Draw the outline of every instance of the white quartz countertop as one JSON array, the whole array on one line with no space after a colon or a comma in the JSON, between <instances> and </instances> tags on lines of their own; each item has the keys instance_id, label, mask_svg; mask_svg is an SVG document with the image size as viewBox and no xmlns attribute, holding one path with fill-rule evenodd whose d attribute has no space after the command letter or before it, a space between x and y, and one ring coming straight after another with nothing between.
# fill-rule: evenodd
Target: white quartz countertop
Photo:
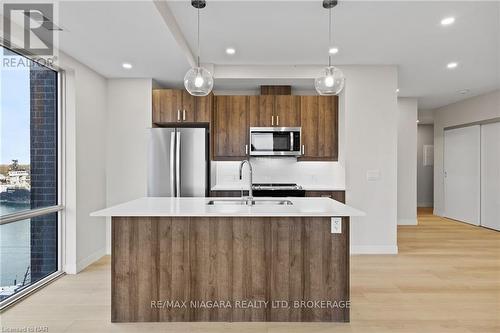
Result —
<instances>
[{"instance_id":1,"label":"white quartz countertop","mask_svg":"<svg viewBox=\"0 0 500 333\"><path fill-rule=\"evenodd\" d=\"M294 204L290 205L252 205L254 206L228 204L218 205L208 205L208 201L213 200L234 200L240 198L229 198L201 197L197 198L185 197L176 198L168 197L145 197L100 210L89 214L92 216L114 216L118 217L133 216L137 216L194 217L248 217L311 216L341 217L348 216L365 216L363 212L334 200L329 198L317 197L311 197L303 198L291 197L281 198L275 197L269 198L259 197L254 200L289 200Z\"/></svg>"},{"instance_id":2,"label":"white quartz countertop","mask_svg":"<svg viewBox=\"0 0 500 333\"><path fill-rule=\"evenodd\" d=\"M239 185L235 184L236 185L228 184L220 184L218 185L212 186L211 190L214 191L242 191L240 190L248 191L249 187L248 188L248 184L243 185ZM301 185L303 190L310 191L344 191L346 187L337 187L325 185Z\"/></svg>"}]
</instances>

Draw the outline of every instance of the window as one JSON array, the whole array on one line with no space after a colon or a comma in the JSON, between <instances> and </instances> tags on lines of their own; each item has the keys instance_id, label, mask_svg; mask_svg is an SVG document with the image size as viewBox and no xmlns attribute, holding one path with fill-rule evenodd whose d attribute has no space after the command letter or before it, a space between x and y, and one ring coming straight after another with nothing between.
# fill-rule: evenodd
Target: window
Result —
<instances>
[{"instance_id":1,"label":"window","mask_svg":"<svg viewBox=\"0 0 500 333\"><path fill-rule=\"evenodd\" d=\"M10 303L15 297L20 295L60 270L59 231L60 198L58 189L59 177L58 147L59 137L58 114L59 114L58 87L59 76L58 72L38 64L23 56L0 46L1 59L0 100L0 282L0 307Z\"/></svg>"}]
</instances>

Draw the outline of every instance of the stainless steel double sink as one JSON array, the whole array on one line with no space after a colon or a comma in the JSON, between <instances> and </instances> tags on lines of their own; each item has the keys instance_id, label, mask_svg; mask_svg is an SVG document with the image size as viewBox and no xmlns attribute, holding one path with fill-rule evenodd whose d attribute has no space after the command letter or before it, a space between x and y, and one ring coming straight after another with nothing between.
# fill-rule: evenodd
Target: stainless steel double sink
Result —
<instances>
[{"instance_id":1,"label":"stainless steel double sink","mask_svg":"<svg viewBox=\"0 0 500 333\"><path fill-rule=\"evenodd\" d=\"M207 205L246 205L250 206L257 205L293 205L293 202L289 200L278 199L274 200L275 199L254 199L256 198L250 199L241 198L239 199L215 199L208 201Z\"/></svg>"}]
</instances>

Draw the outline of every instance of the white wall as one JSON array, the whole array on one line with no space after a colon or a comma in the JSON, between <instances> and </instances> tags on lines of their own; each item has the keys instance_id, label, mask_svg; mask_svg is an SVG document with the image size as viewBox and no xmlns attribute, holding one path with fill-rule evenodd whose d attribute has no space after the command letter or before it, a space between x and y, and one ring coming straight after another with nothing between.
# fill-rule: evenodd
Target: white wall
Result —
<instances>
[{"instance_id":1,"label":"white wall","mask_svg":"<svg viewBox=\"0 0 500 333\"><path fill-rule=\"evenodd\" d=\"M152 79L109 79L107 85L108 96L107 94L108 124L107 129L106 180L105 184L107 189L106 206L113 205L145 196L147 192L147 129L151 127L152 119ZM107 252L110 253L110 224L108 220L107 225Z\"/></svg>"},{"instance_id":2,"label":"white wall","mask_svg":"<svg viewBox=\"0 0 500 333\"><path fill-rule=\"evenodd\" d=\"M397 253L397 156L398 110L396 93L397 85L397 68L393 66L352 66L342 68L346 76L346 85L344 93L345 125L346 193L346 203L367 213L365 217L351 217L351 247L352 253ZM366 178L369 171L373 177L379 175L378 179L371 181Z\"/></svg>"},{"instance_id":3,"label":"white wall","mask_svg":"<svg viewBox=\"0 0 500 333\"><path fill-rule=\"evenodd\" d=\"M454 126L483 121L500 117L500 90L475 97L434 110L434 214L442 216L444 207L443 174L443 154L444 142L443 138L444 132L444 128Z\"/></svg>"},{"instance_id":4,"label":"white wall","mask_svg":"<svg viewBox=\"0 0 500 333\"><path fill-rule=\"evenodd\" d=\"M433 166L424 166L423 155L423 149L424 145L434 145L434 129L432 124L424 125L419 125L417 131L417 207L433 207Z\"/></svg>"},{"instance_id":5,"label":"white wall","mask_svg":"<svg viewBox=\"0 0 500 333\"><path fill-rule=\"evenodd\" d=\"M419 123L420 125L427 124L433 124L434 122L434 111L432 110L418 110L418 117Z\"/></svg>"},{"instance_id":6,"label":"white wall","mask_svg":"<svg viewBox=\"0 0 500 333\"><path fill-rule=\"evenodd\" d=\"M105 254L105 243L106 235L104 219L88 216L93 211L102 208L106 201L106 172L105 167L106 149L106 98L107 92L106 79L89 68L64 53L59 53L60 65L66 72L66 144L65 148L66 162L66 191L65 214L66 248L65 271L73 274L78 272Z\"/></svg>"},{"instance_id":7,"label":"white wall","mask_svg":"<svg viewBox=\"0 0 500 333\"><path fill-rule=\"evenodd\" d=\"M397 197L398 207L398 225L417 225L416 205L417 199L417 102L417 98L398 98L398 107L399 111L398 126L398 142L397 157L398 163L397 167L398 175L397 181L398 191Z\"/></svg>"}]
</instances>

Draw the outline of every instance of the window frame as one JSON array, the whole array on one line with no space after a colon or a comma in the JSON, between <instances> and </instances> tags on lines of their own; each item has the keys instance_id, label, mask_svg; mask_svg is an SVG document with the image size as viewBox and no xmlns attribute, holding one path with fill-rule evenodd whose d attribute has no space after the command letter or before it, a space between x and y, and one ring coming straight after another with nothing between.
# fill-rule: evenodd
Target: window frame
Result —
<instances>
[{"instance_id":1,"label":"window frame","mask_svg":"<svg viewBox=\"0 0 500 333\"><path fill-rule=\"evenodd\" d=\"M57 267L56 271L33 283L0 302L0 312L18 302L32 293L65 274L63 269L65 264L64 260L65 256L65 216L64 212L65 204L65 152L66 135L65 128L65 109L66 103L65 99L66 87L66 75L64 70L54 65L50 66L41 63L33 54L26 52L13 51L11 47L6 46L3 39L0 37L0 46L10 51L26 58L46 68L56 72L57 78L57 85L56 89L57 97L57 110L56 114L57 130L57 146L56 148L57 160L56 170L57 174L57 203L54 205L40 208L25 210L0 216L0 225L2 225L53 213L57 213Z\"/></svg>"}]
</instances>

